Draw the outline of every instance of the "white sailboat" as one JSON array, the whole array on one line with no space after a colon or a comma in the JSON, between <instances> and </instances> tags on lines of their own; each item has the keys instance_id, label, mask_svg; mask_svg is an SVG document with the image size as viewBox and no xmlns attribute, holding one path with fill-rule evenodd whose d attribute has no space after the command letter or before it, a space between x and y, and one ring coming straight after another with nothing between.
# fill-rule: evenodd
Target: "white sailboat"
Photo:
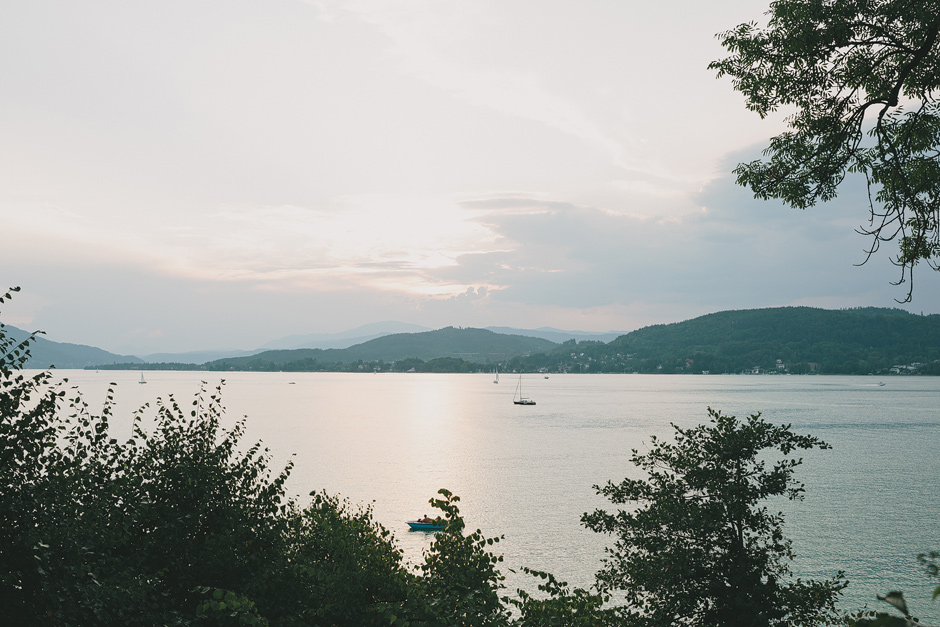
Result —
<instances>
[{"instance_id":1,"label":"white sailboat","mask_svg":"<svg viewBox=\"0 0 940 627\"><path fill-rule=\"evenodd\" d=\"M499 383L498 370L498 365L495 370L495 378L493 382L494 384L498 384Z\"/></svg>"},{"instance_id":2,"label":"white sailboat","mask_svg":"<svg viewBox=\"0 0 940 627\"><path fill-rule=\"evenodd\" d=\"M144 373L142 372L141 371L140 377L139 384L146 384L147 382L144 377Z\"/></svg>"},{"instance_id":3,"label":"white sailboat","mask_svg":"<svg viewBox=\"0 0 940 627\"><path fill-rule=\"evenodd\" d=\"M533 400L524 396L522 392L522 375L520 375L514 395L513 403L517 405L536 405L536 402Z\"/></svg>"}]
</instances>

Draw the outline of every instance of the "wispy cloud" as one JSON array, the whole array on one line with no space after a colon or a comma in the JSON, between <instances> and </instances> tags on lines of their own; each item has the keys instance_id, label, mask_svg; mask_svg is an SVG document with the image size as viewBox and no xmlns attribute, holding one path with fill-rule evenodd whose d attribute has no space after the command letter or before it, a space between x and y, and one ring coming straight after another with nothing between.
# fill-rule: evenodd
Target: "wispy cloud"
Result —
<instances>
[{"instance_id":1,"label":"wispy cloud","mask_svg":"<svg viewBox=\"0 0 940 627\"><path fill-rule=\"evenodd\" d=\"M313 3L332 19L341 13L361 20L372 25L388 38L390 50L404 71L473 105L487 108L503 114L531 120L594 145L607 153L612 162L623 168L636 168L638 163L628 163L621 141L606 131L577 100L549 88L535 66L526 64L525 55L495 58L482 48L506 49L506 39L519 34L501 29L500 18L484 3L466 3L419 0L391 3L368 0L319 0Z\"/></svg>"}]
</instances>

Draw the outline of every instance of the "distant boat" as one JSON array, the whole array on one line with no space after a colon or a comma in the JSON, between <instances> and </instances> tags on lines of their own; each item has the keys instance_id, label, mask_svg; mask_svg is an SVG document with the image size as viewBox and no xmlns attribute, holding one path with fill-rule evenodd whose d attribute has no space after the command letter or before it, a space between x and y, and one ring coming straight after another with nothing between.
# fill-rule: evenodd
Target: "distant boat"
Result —
<instances>
[{"instance_id":1,"label":"distant boat","mask_svg":"<svg viewBox=\"0 0 940 627\"><path fill-rule=\"evenodd\" d=\"M147 382L144 377L144 373L142 372L141 371L140 377L139 384L146 384Z\"/></svg>"},{"instance_id":2,"label":"distant boat","mask_svg":"<svg viewBox=\"0 0 940 627\"><path fill-rule=\"evenodd\" d=\"M499 380L498 377L498 365L495 370L495 378L493 382L494 384L498 384Z\"/></svg>"},{"instance_id":3,"label":"distant boat","mask_svg":"<svg viewBox=\"0 0 940 627\"><path fill-rule=\"evenodd\" d=\"M410 530L425 531L442 531L444 528L443 522L438 520L427 522L420 520L416 521L406 521L410 528Z\"/></svg>"},{"instance_id":4,"label":"distant boat","mask_svg":"<svg viewBox=\"0 0 940 627\"><path fill-rule=\"evenodd\" d=\"M514 395L513 403L517 405L536 405L536 402L533 400L524 396L522 392L522 376L521 373L518 381Z\"/></svg>"}]
</instances>

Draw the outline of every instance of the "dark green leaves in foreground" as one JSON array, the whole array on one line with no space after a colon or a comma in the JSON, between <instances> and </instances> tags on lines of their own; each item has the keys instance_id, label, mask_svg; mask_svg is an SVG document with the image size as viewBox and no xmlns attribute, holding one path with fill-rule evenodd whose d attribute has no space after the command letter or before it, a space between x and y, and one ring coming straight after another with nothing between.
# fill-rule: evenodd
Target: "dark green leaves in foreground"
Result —
<instances>
[{"instance_id":1,"label":"dark green leaves in foreground","mask_svg":"<svg viewBox=\"0 0 940 627\"><path fill-rule=\"evenodd\" d=\"M817 438L795 434L786 426L773 426L755 414L742 421L709 409L710 424L687 429L675 427L675 442L666 442L652 436L650 449L645 455L634 451L632 461L646 476L598 487L598 492L623 509L585 514L583 521L589 529L610 535L616 540L597 579L603 592L624 598L623 618L637 625L717 625L751 627L786 625L821 625L837 620L834 605L845 585L840 574L825 582L790 580L791 542L783 536L782 514L769 511L765 503L770 497L802 498L804 487L792 477L801 460L792 456L797 450L829 447Z\"/></svg>"}]
</instances>

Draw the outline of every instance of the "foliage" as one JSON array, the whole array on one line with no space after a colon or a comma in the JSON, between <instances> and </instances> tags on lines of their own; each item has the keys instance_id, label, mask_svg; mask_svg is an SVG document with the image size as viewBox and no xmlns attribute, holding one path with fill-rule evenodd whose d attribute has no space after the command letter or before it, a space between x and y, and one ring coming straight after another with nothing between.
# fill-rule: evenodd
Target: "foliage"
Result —
<instances>
[{"instance_id":1,"label":"foliage","mask_svg":"<svg viewBox=\"0 0 940 627\"><path fill-rule=\"evenodd\" d=\"M264 595L266 602L265 616L282 619L285 624L290 624L288 618L301 619L306 624L345 626L351 627L388 624L389 608L400 606L407 596L415 578L403 568L401 550L396 546L392 533L374 520L371 506L357 507L336 496L313 492L311 505L291 517L288 547L283 566L273 576Z\"/></svg>"},{"instance_id":2,"label":"foliage","mask_svg":"<svg viewBox=\"0 0 940 627\"><path fill-rule=\"evenodd\" d=\"M940 83L940 4L935 0L779 0L771 1L766 28L750 22L718 35L731 56L711 63L709 67L732 78L734 87L746 97L747 108L764 117L780 109L794 112L787 118L789 130L773 138L765 152L766 159L738 165L735 171L738 183L750 188L759 199L778 198L800 210L835 197L848 172L861 174L868 184L868 225L859 231L872 237L869 257L884 242L898 240L898 252L893 260L901 269L899 283L911 279L914 266L923 260L936 269L940 250L940 109L936 94ZM914 284L911 280L906 300L910 299Z\"/></svg>"},{"instance_id":3,"label":"foliage","mask_svg":"<svg viewBox=\"0 0 940 627\"><path fill-rule=\"evenodd\" d=\"M229 430L221 429L218 391L207 399L200 393L188 418L176 402L158 403L155 431L149 434L140 427L141 409L132 439L122 444L108 436L112 392L101 415L91 416L79 395L69 401L73 412L68 423L55 422L65 444L46 441L34 481L39 498L18 504L20 516L30 518L32 525L19 527L11 545L22 548L33 547L33 564L23 567L32 584L6 588L26 623L99 624L183 624L200 602L199 587L213 587L250 595L257 591L282 550L285 517L291 506L284 501L283 483L290 468L272 478L267 468L267 456L255 445L239 452L243 422ZM32 433L19 431L18 443L34 441Z\"/></svg>"},{"instance_id":4,"label":"foliage","mask_svg":"<svg viewBox=\"0 0 940 627\"><path fill-rule=\"evenodd\" d=\"M51 376L47 371L28 378L21 371L29 356L28 346L33 336L17 341L5 331L5 325L0 324L0 602L6 615L13 623L26 624L23 618L32 612L42 593L42 574L37 566L38 554L48 547L34 530L40 522L47 495L42 479L45 470L61 463L55 448L62 429L55 416L64 391L51 382ZM20 288L12 288L0 297L1 305Z\"/></svg>"},{"instance_id":5,"label":"foliage","mask_svg":"<svg viewBox=\"0 0 940 627\"><path fill-rule=\"evenodd\" d=\"M440 626L495 627L509 624L509 615L498 594L504 578L496 566L502 561L502 556L493 554L489 549L501 538L486 538L479 529L465 535L465 524L458 507L459 497L444 489L438 491L440 498L430 499L431 506L441 511L445 529L436 534L421 566L421 576L416 583L416 589L410 596L409 610L415 624ZM420 606L414 603L421 598Z\"/></svg>"},{"instance_id":6,"label":"foliage","mask_svg":"<svg viewBox=\"0 0 940 627\"><path fill-rule=\"evenodd\" d=\"M587 528L617 537L597 577L601 592L623 591L627 605L619 609L625 619L639 625L725 625L729 626L818 625L834 618L834 604L844 586L841 573L831 581L785 581L790 573L787 561L793 558L790 541L783 536L781 513L772 514L763 502L772 497L802 498L804 487L791 476L802 460L789 456L798 449L829 448L818 438L794 434L787 426L773 426L754 414L743 421L710 409L710 424L684 430L675 426L675 443L663 442L652 436L650 452L642 455L633 450L632 462L647 474L646 479L629 479L595 488L615 505L629 505L628 509L611 512L597 510L582 517ZM784 457L767 466L767 458L775 451Z\"/></svg>"},{"instance_id":7,"label":"foliage","mask_svg":"<svg viewBox=\"0 0 940 627\"><path fill-rule=\"evenodd\" d=\"M537 586L540 591L547 594L547 598L537 598L523 590L517 589L517 599L505 599L508 604L518 610L520 615L518 623L525 627L600 627L620 625L616 612L611 608L606 608L605 604L610 598L606 595L579 588L571 590L566 582L559 581L550 573L524 568L522 572L544 580Z\"/></svg>"},{"instance_id":8,"label":"foliage","mask_svg":"<svg viewBox=\"0 0 940 627\"><path fill-rule=\"evenodd\" d=\"M883 596L877 595L876 599L886 602L903 615L903 618L887 612L865 611L854 613L847 617L848 627L911 627L919 623L918 619L912 616L902 592L898 591L892 591ZM937 562L940 557L940 552L932 551L917 557L918 561L925 566L928 575L935 578L940 574ZM934 591L932 597L933 602L940 596L940 585Z\"/></svg>"},{"instance_id":9,"label":"foliage","mask_svg":"<svg viewBox=\"0 0 940 627\"><path fill-rule=\"evenodd\" d=\"M48 372L29 378L20 373L29 355L30 338L13 340L0 328L0 597L7 623L29 625L333 625L498 626L512 623L506 600L499 597L503 577L497 568L502 558L489 551L498 538L484 538L479 530L465 535L456 496L443 489L430 503L443 512L446 530L436 535L417 573L405 567L392 534L373 519L371 507L359 508L326 493L311 493L311 503L302 509L284 495L291 464L278 474L270 471L270 455L259 444L243 445L244 420L223 428L222 387L200 391L189 408L184 408L171 396L135 412L131 438L121 443L109 435L114 406L112 387L100 414L92 413L78 391L54 382Z\"/></svg>"},{"instance_id":10,"label":"foliage","mask_svg":"<svg viewBox=\"0 0 940 627\"><path fill-rule=\"evenodd\" d=\"M231 591L204 587L199 587L196 591L209 598L205 602L199 605L196 610L197 617L204 618L212 617L221 622L228 618L239 625L245 625L251 627L268 627L270 623L258 613L255 603L249 599Z\"/></svg>"},{"instance_id":11,"label":"foliage","mask_svg":"<svg viewBox=\"0 0 940 627\"><path fill-rule=\"evenodd\" d=\"M920 563L924 565L929 576L936 578L940 575L940 566L938 566L937 560L940 559L940 551L932 551L927 553L919 555L917 559ZM940 595L940 586L939 586L933 590L932 599L935 601Z\"/></svg>"},{"instance_id":12,"label":"foliage","mask_svg":"<svg viewBox=\"0 0 940 627\"><path fill-rule=\"evenodd\" d=\"M334 497L318 494L303 511L285 497L284 486L291 466L272 474L269 454L258 444L243 446L244 421L222 427L221 385L212 392L201 391L187 410L172 398L157 401L153 417L146 405L135 414L132 438L120 443L108 434L114 399L111 389L100 415L91 413L78 391L53 382L49 372L26 378L20 370L28 357L30 340L12 341L0 327L0 593L5 622L26 625L282 625L309 624L354 625L383 624L382 606L403 600L409 578L389 532L373 521L369 509L354 511ZM142 425L152 418L153 427L147 431Z\"/></svg>"}]
</instances>

